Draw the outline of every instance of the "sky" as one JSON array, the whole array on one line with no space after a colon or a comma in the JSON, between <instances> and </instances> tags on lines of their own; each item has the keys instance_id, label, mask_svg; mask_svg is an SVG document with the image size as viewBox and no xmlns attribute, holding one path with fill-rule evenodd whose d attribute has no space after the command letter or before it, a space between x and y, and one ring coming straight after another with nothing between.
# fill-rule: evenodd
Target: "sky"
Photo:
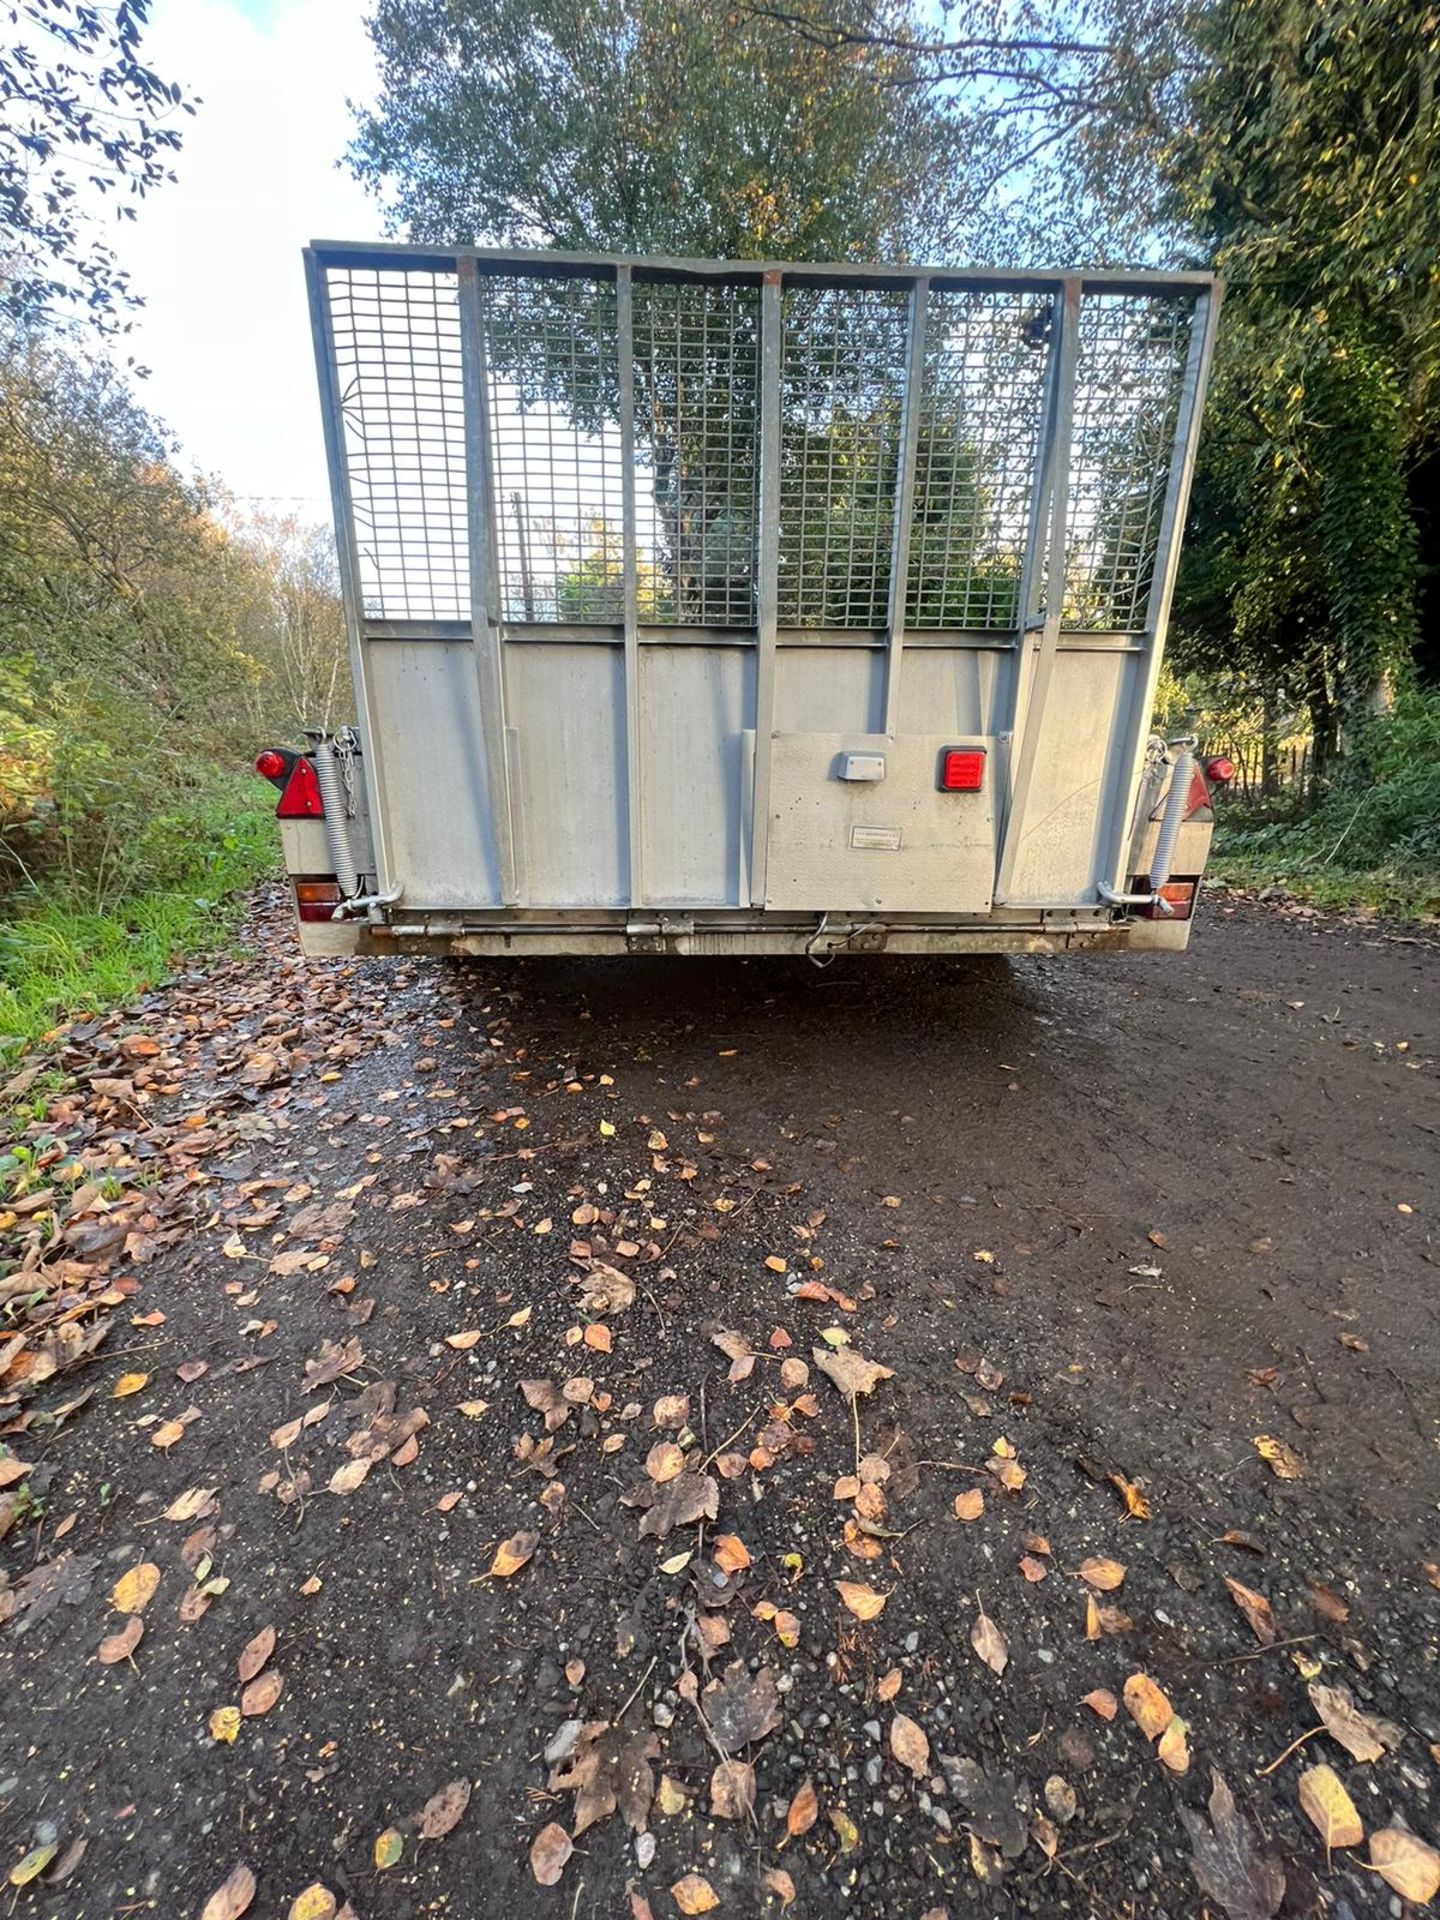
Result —
<instances>
[{"instance_id":1,"label":"sky","mask_svg":"<svg viewBox=\"0 0 1440 1920\"><path fill-rule=\"evenodd\" d=\"M329 520L329 505L301 252L309 239L380 237L381 209L337 164L351 133L347 98L371 97L374 71L361 0L157 0L144 49L155 70L204 103L186 119L175 183L155 191L115 236L116 248L146 304L123 348L151 370L142 387L143 402L180 436L187 464L221 479L242 506Z\"/></svg>"}]
</instances>

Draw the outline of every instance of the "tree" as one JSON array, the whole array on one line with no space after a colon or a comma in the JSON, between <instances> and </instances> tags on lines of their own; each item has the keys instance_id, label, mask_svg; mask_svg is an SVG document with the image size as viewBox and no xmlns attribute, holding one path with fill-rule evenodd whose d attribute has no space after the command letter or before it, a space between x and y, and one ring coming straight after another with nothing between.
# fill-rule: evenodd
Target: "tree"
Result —
<instances>
[{"instance_id":1,"label":"tree","mask_svg":"<svg viewBox=\"0 0 1440 1920\"><path fill-rule=\"evenodd\" d=\"M954 129L943 105L915 85L919 71L899 47L840 48L722 0L378 0L369 25L381 72L379 103L362 113L349 158L358 177L386 196L390 219L417 240L466 241L711 257L867 258L925 253L944 244L964 193ZM845 19L878 19L902 33L910 17L903 0L833 0ZM797 0L802 15L819 12L821 0Z\"/></svg>"},{"instance_id":2,"label":"tree","mask_svg":"<svg viewBox=\"0 0 1440 1920\"><path fill-rule=\"evenodd\" d=\"M0 311L27 321L81 304L103 326L112 327L136 297L114 251L95 232L92 204L127 193L138 199L172 177L168 160L181 144L181 131L169 122L178 112L194 112L178 85L165 81L146 64L141 45L151 0L120 0L113 8L72 0L0 0L11 33L0 46ZM134 219L134 206L117 204L117 218Z\"/></svg>"}]
</instances>

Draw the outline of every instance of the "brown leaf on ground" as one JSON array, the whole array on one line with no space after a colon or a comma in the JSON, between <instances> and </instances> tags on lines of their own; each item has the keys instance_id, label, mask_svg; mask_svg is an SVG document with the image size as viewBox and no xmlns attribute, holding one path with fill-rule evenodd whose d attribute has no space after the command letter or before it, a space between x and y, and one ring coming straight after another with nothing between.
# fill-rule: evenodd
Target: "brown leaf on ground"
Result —
<instances>
[{"instance_id":1,"label":"brown leaf on ground","mask_svg":"<svg viewBox=\"0 0 1440 1920\"><path fill-rule=\"evenodd\" d=\"M1331 1686L1316 1681L1308 1687L1309 1696L1327 1731L1358 1762L1379 1761L1386 1751L1397 1749L1404 1737L1404 1730L1390 1721L1365 1713L1356 1706L1348 1689L1342 1685Z\"/></svg>"},{"instance_id":2,"label":"brown leaf on ground","mask_svg":"<svg viewBox=\"0 0 1440 1920\"><path fill-rule=\"evenodd\" d=\"M1350 1607L1343 1597L1327 1584L1311 1577L1306 1583L1313 1607L1320 1616L1336 1624L1344 1624L1350 1618Z\"/></svg>"},{"instance_id":3,"label":"brown leaf on ground","mask_svg":"<svg viewBox=\"0 0 1440 1920\"><path fill-rule=\"evenodd\" d=\"M1269 1435L1256 1436L1253 1444L1260 1455L1269 1465L1278 1479L1297 1480L1305 1476L1306 1468L1302 1457L1284 1441Z\"/></svg>"},{"instance_id":4,"label":"brown leaf on ground","mask_svg":"<svg viewBox=\"0 0 1440 1920\"><path fill-rule=\"evenodd\" d=\"M720 1679L711 1682L702 1693L701 1706L715 1743L728 1755L769 1736L781 1725L783 1719L774 1670L764 1666L752 1675L741 1661L732 1662Z\"/></svg>"},{"instance_id":5,"label":"brown leaf on ground","mask_svg":"<svg viewBox=\"0 0 1440 1920\"><path fill-rule=\"evenodd\" d=\"M853 1401L857 1395L869 1395L882 1380L893 1378L893 1370L870 1361L848 1346L833 1350L815 1346L811 1351L814 1364L832 1383L847 1401Z\"/></svg>"},{"instance_id":6,"label":"brown leaf on ground","mask_svg":"<svg viewBox=\"0 0 1440 1920\"><path fill-rule=\"evenodd\" d=\"M685 1469L685 1457L680 1447L673 1442L663 1441L652 1446L645 1461L645 1471L650 1479L662 1485L677 1478Z\"/></svg>"},{"instance_id":7,"label":"brown leaf on ground","mask_svg":"<svg viewBox=\"0 0 1440 1920\"><path fill-rule=\"evenodd\" d=\"M144 1631L144 1622L140 1615L132 1614L118 1633L105 1637L100 1643L97 1656L102 1665L114 1665L131 1657L139 1643Z\"/></svg>"},{"instance_id":8,"label":"brown leaf on ground","mask_svg":"<svg viewBox=\"0 0 1440 1920\"><path fill-rule=\"evenodd\" d=\"M271 1625L259 1631L246 1645L238 1660L238 1677L242 1683L248 1683L262 1670L270 1658L276 1643L276 1631Z\"/></svg>"},{"instance_id":9,"label":"brown leaf on ground","mask_svg":"<svg viewBox=\"0 0 1440 1920\"><path fill-rule=\"evenodd\" d=\"M242 1692L240 1703L241 1713L248 1717L266 1714L278 1701L283 1690L283 1679L279 1672L272 1669L249 1683Z\"/></svg>"},{"instance_id":10,"label":"brown leaf on ground","mask_svg":"<svg viewBox=\"0 0 1440 1920\"><path fill-rule=\"evenodd\" d=\"M622 1313L634 1303L635 1283L622 1271L602 1261L592 1261L585 1273L573 1278L579 1288L584 1309L593 1314Z\"/></svg>"},{"instance_id":11,"label":"brown leaf on ground","mask_svg":"<svg viewBox=\"0 0 1440 1920\"><path fill-rule=\"evenodd\" d=\"M929 1772L930 1754L928 1739L919 1724L905 1714L896 1714L892 1721L889 1734L890 1749L895 1758L917 1778L925 1778Z\"/></svg>"},{"instance_id":12,"label":"brown leaf on ground","mask_svg":"<svg viewBox=\"0 0 1440 1920\"><path fill-rule=\"evenodd\" d=\"M655 1402L652 1417L657 1428L670 1431L680 1431L688 1424L690 1403L688 1394L664 1395Z\"/></svg>"},{"instance_id":13,"label":"brown leaf on ground","mask_svg":"<svg viewBox=\"0 0 1440 1920\"><path fill-rule=\"evenodd\" d=\"M1274 1643L1278 1632L1269 1601L1264 1595L1226 1575L1225 1584L1235 1603L1246 1619L1259 1643L1268 1646Z\"/></svg>"},{"instance_id":14,"label":"brown leaf on ground","mask_svg":"<svg viewBox=\"0 0 1440 1920\"><path fill-rule=\"evenodd\" d=\"M715 1519L718 1514L719 1487L713 1476L686 1471L662 1486L646 1480L620 1498L625 1506L643 1506L648 1509L640 1523L639 1534L665 1538L674 1526L694 1523L704 1519Z\"/></svg>"},{"instance_id":15,"label":"brown leaf on ground","mask_svg":"<svg viewBox=\"0 0 1440 1920\"><path fill-rule=\"evenodd\" d=\"M1050 1569L1044 1562L1030 1555L1023 1555L1018 1563L1020 1571L1028 1583L1036 1584L1048 1577Z\"/></svg>"},{"instance_id":16,"label":"brown leaf on ground","mask_svg":"<svg viewBox=\"0 0 1440 1920\"><path fill-rule=\"evenodd\" d=\"M551 1822L537 1833L531 1845L529 1857L530 1868L535 1881L542 1886L554 1886L560 1881L565 1866L574 1853L573 1843L568 1833L557 1823Z\"/></svg>"},{"instance_id":17,"label":"brown leaf on ground","mask_svg":"<svg viewBox=\"0 0 1440 1920\"><path fill-rule=\"evenodd\" d=\"M780 1900L783 1909L791 1904L797 1895L792 1875L782 1868L768 1868L761 1873L761 1881L767 1891Z\"/></svg>"},{"instance_id":18,"label":"brown leaf on ground","mask_svg":"<svg viewBox=\"0 0 1440 1920\"><path fill-rule=\"evenodd\" d=\"M888 1703L898 1695L902 1684L902 1675L899 1668L891 1668L879 1681L876 1688L877 1698L883 1703Z\"/></svg>"},{"instance_id":19,"label":"brown leaf on ground","mask_svg":"<svg viewBox=\"0 0 1440 1920\"><path fill-rule=\"evenodd\" d=\"M421 1837L428 1839L441 1839L452 1831L465 1813L471 1798L472 1784L468 1778L461 1778L447 1783L427 1800L418 1818L417 1827Z\"/></svg>"},{"instance_id":20,"label":"brown leaf on ground","mask_svg":"<svg viewBox=\"0 0 1440 1920\"><path fill-rule=\"evenodd\" d=\"M844 1606L857 1618L865 1622L873 1621L883 1611L889 1596L859 1582L839 1581L835 1583Z\"/></svg>"},{"instance_id":21,"label":"brown leaf on ground","mask_svg":"<svg viewBox=\"0 0 1440 1920\"><path fill-rule=\"evenodd\" d=\"M1124 1702L1133 1719L1148 1739L1153 1741L1163 1734L1174 1716L1174 1709L1168 1697L1160 1687L1142 1671L1131 1675L1124 1684L1123 1693Z\"/></svg>"},{"instance_id":22,"label":"brown leaf on ground","mask_svg":"<svg viewBox=\"0 0 1440 1920\"><path fill-rule=\"evenodd\" d=\"M1297 1788L1300 1805L1319 1833L1327 1849L1358 1845L1364 1838L1363 1823L1343 1783L1333 1769L1326 1765L1318 1765L1301 1772Z\"/></svg>"},{"instance_id":23,"label":"brown leaf on ground","mask_svg":"<svg viewBox=\"0 0 1440 1920\"><path fill-rule=\"evenodd\" d=\"M681 1913L688 1916L700 1915L714 1910L719 1904L719 1897L709 1882L701 1876L692 1872L684 1876L670 1887L670 1893Z\"/></svg>"},{"instance_id":24,"label":"brown leaf on ground","mask_svg":"<svg viewBox=\"0 0 1440 1920\"><path fill-rule=\"evenodd\" d=\"M640 1731L630 1734L601 1721L588 1723L581 1729L574 1749L549 1776L550 1791L575 1793L573 1832L575 1838L618 1809L633 1832L645 1832L656 1793L652 1762L659 1752L659 1738L652 1732Z\"/></svg>"},{"instance_id":25,"label":"brown leaf on ground","mask_svg":"<svg viewBox=\"0 0 1440 1920\"><path fill-rule=\"evenodd\" d=\"M549 1379L526 1379L518 1382L519 1389L530 1408L543 1414L547 1433L557 1431L568 1420L573 1409L561 1390Z\"/></svg>"},{"instance_id":26,"label":"brown leaf on ground","mask_svg":"<svg viewBox=\"0 0 1440 1920\"><path fill-rule=\"evenodd\" d=\"M1174 1715L1157 1743L1156 1750L1160 1762L1175 1774L1185 1774L1188 1770L1190 1759L1187 1741L1188 1729L1187 1723L1178 1715Z\"/></svg>"},{"instance_id":27,"label":"brown leaf on ground","mask_svg":"<svg viewBox=\"0 0 1440 1920\"><path fill-rule=\"evenodd\" d=\"M979 1658L997 1674L1002 1674L1009 1659L1008 1642L993 1620L985 1613L982 1607L971 1626L970 1633L971 1644Z\"/></svg>"},{"instance_id":28,"label":"brown leaf on ground","mask_svg":"<svg viewBox=\"0 0 1440 1920\"><path fill-rule=\"evenodd\" d=\"M748 1819L754 1812L756 1784L754 1770L748 1763L728 1757L718 1764L712 1774L710 1786L710 1810L712 1817L736 1820Z\"/></svg>"},{"instance_id":29,"label":"brown leaf on ground","mask_svg":"<svg viewBox=\"0 0 1440 1920\"><path fill-rule=\"evenodd\" d=\"M812 1781L808 1777L796 1791L789 1805L786 1816L786 1831L793 1838L799 1837L810 1830L818 1817L818 1797Z\"/></svg>"},{"instance_id":30,"label":"brown leaf on ground","mask_svg":"<svg viewBox=\"0 0 1440 1920\"><path fill-rule=\"evenodd\" d=\"M1209 1802L1210 1824L1198 1813L1182 1805L1179 1814L1192 1843L1192 1871L1201 1890L1223 1908L1230 1920L1271 1920L1285 1895L1286 1874L1278 1858L1263 1850L1247 1820L1239 1813L1230 1790L1218 1771L1212 1771L1212 1789Z\"/></svg>"},{"instance_id":31,"label":"brown leaf on ground","mask_svg":"<svg viewBox=\"0 0 1440 1920\"><path fill-rule=\"evenodd\" d=\"M1118 1473L1112 1473L1107 1477L1119 1493L1127 1513L1134 1518L1148 1520L1153 1516L1150 1501L1137 1485Z\"/></svg>"},{"instance_id":32,"label":"brown leaf on ground","mask_svg":"<svg viewBox=\"0 0 1440 1920\"><path fill-rule=\"evenodd\" d=\"M733 1384L743 1382L753 1371L757 1357L745 1337L735 1332L723 1329L712 1335L712 1344L732 1361L728 1380Z\"/></svg>"},{"instance_id":33,"label":"brown leaf on ground","mask_svg":"<svg viewBox=\"0 0 1440 1920\"><path fill-rule=\"evenodd\" d=\"M1113 1720L1118 1710L1118 1703L1114 1694L1106 1689L1095 1689L1083 1696L1083 1703L1090 1707L1098 1716L1107 1721Z\"/></svg>"},{"instance_id":34,"label":"brown leaf on ground","mask_svg":"<svg viewBox=\"0 0 1440 1920\"><path fill-rule=\"evenodd\" d=\"M959 1520L967 1522L979 1519L984 1511L984 1492L978 1487L962 1491L954 1497L953 1508L955 1515Z\"/></svg>"},{"instance_id":35,"label":"brown leaf on ground","mask_svg":"<svg viewBox=\"0 0 1440 1920\"><path fill-rule=\"evenodd\" d=\"M113 1607L122 1613L137 1614L143 1611L158 1589L161 1579L160 1567L150 1562L141 1562L120 1577L112 1590L111 1601Z\"/></svg>"},{"instance_id":36,"label":"brown leaf on ground","mask_svg":"<svg viewBox=\"0 0 1440 1920\"><path fill-rule=\"evenodd\" d=\"M327 1339L323 1340L318 1354L305 1362L305 1390L310 1391L332 1384L341 1376L355 1373L364 1363L363 1350L357 1337L351 1336L342 1344Z\"/></svg>"},{"instance_id":37,"label":"brown leaf on ground","mask_svg":"<svg viewBox=\"0 0 1440 1920\"><path fill-rule=\"evenodd\" d=\"M522 1569L530 1560L539 1544L539 1533L532 1531L521 1531L499 1544L487 1572L490 1577L509 1578Z\"/></svg>"},{"instance_id":38,"label":"brown leaf on ground","mask_svg":"<svg viewBox=\"0 0 1440 1920\"><path fill-rule=\"evenodd\" d=\"M206 1902L201 1912L200 1920L237 1920L248 1911L254 1899L257 1885L255 1877L250 1868L242 1863L237 1865Z\"/></svg>"},{"instance_id":39,"label":"brown leaf on ground","mask_svg":"<svg viewBox=\"0 0 1440 1920\"><path fill-rule=\"evenodd\" d=\"M727 1576L752 1566L752 1557L742 1540L734 1534L722 1534L715 1537L712 1551L715 1562Z\"/></svg>"},{"instance_id":40,"label":"brown leaf on ground","mask_svg":"<svg viewBox=\"0 0 1440 1920\"><path fill-rule=\"evenodd\" d=\"M1440 1854L1407 1830L1386 1827L1371 1834L1369 1850L1371 1863L1390 1887L1404 1898L1420 1905L1428 1904L1440 1889Z\"/></svg>"},{"instance_id":41,"label":"brown leaf on ground","mask_svg":"<svg viewBox=\"0 0 1440 1920\"><path fill-rule=\"evenodd\" d=\"M1123 1564L1111 1559L1099 1557L1091 1557L1082 1562L1077 1571L1079 1576L1098 1591L1113 1591L1121 1585L1127 1571Z\"/></svg>"},{"instance_id":42,"label":"brown leaf on ground","mask_svg":"<svg viewBox=\"0 0 1440 1920\"><path fill-rule=\"evenodd\" d=\"M328 1490L337 1495L347 1495L356 1491L366 1478L373 1463L372 1458L360 1457L347 1462L335 1470L328 1483Z\"/></svg>"}]
</instances>

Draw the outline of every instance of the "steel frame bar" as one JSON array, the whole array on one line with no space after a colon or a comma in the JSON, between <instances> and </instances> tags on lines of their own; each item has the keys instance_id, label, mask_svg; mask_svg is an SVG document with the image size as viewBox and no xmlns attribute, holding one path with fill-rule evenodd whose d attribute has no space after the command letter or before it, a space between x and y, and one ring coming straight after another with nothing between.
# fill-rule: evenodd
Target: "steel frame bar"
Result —
<instances>
[{"instance_id":1,"label":"steel frame bar","mask_svg":"<svg viewBox=\"0 0 1440 1920\"><path fill-rule=\"evenodd\" d=\"M923 392L929 283L922 276L911 288L907 335L907 354L899 461L895 493L888 608L888 629L883 731L888 737L897 733L909 578L910 537L915 485L916 459Z\"/></svg>"},{"instance_id":2,"label":"steel frame bar","mask_svg":"<svg viewBox=\"0 0 1440 1920\"><path fill-rule=\"evenodd\" d=\"M333 321L324 269L314 250L306 250L305 265L314 352L316 360L347 640L355 695L363 774L369 785L369 816L378 892L388 892L396 883L390 857L384 766L373 721L372 685L361 613L362 602L354 509L344 448L343 399L340 390Z\"/></svg>"},{"instance_id":3,"label":"steel frame bar","mask_svg":"<svg viewBox=\"0 0 1440 1920\"><path fill-rule=\"evenodd\" d=\"M1043 522L1048 527L1045 576L1045 616L1033 666L1027 674L1028 630L1016 661L1015 717L1011 730L1009 798L1001 833L994 898L996 904L1009 904L1025 831L1026 813L1038 755L1040 734L1049 698L1063 619L1069 500L1069 470L1077 368L1081 281L1073 277L1066 279L1056 303L1052 347L1054 378L1051 409L1046 425L1045 457L1048 518L1038 513L1031 532ZM1021 603L1027 614L1039 603L1038 542L1033 539L1026 563L1025 597Z\"/></svg>"},{"instance_id":4,"label":"steel frame bar","mask_svg":"<svg viewBox=\"0 0 1440 1920\"><path fill-rule=\"evenodd\" d=\"M502 637L499 621L493 485L484 322L473 260L460 262L458 281L462 367L464 381L471 623L471 639L486 763L487 791L496 834L501 900L506 904L517 904L519 895L509 763Z\"/></svg>"},{"instance_id":5,"label":"steel frame bar","mask_svg":"<svg viewBox=\"0 0 1440 1920\"><path fill-rule=\"evenodd\" d=\"M628 265L617 270L616 291L619 423L621 436L623 615L629 897L632 906L645 902L641 694L638 625L638 574L634 384L634 340L632 276Z\"/></svg>"},{"instance_id":6,"label":"steel frame bar","mask_svg":"<svg viewBox=\"0 0 1440 1920\"><path fill-rule=\"evenodd\" d=\"M749 867L751 905L763 907L766 899L769 813L774 720L780 538L782 302L779 270L766 274L761 291L760 418L758 514L755 743L751 796Z\"/></svg>"}]
</instances>

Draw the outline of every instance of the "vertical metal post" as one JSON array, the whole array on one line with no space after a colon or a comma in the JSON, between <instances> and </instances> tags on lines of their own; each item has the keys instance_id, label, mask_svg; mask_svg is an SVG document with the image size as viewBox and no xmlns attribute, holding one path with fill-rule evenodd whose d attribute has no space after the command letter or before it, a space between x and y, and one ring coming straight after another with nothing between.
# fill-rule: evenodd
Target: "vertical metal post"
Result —
<instances>
[{"instance_id":1,"label":"vertical metal post","mask_svg":"<svg viewBox=\"0 0 1440 1920\"><path fill-rule=\"evenodd\" d=\"M766 896L768 831L774 722L780 528L780 494L782 453L781 368L783 344L782 284L779 269L764 273L760 306L760 352L756 687L750 857L750 905L764 907Z\"/></svg>"},{"instance_id":2,"label":"vertical metal post","mask_svg":"<svg viewBox=\"0 0 1440 1920\"><path fill-rule=\"evenodd\" d=\"M392 870L389 851L389 820L382 760L373 719L373 695L362 623L362 603L353 504L345 459L342 405L332 319L325 269L313 251L306 249L304 259L321 404L322 420L344 612L365 779L368 787L370 828L378 891L387 892L400 883Z\"/></svg>"},{"instance_id":3,"label":"vertical metal post","mask_svg":"<svg viewBox=\"0 0 1440 1920\"><path fill-rule=\"evenodd\" d=\"M1110 824L1110 851L1099 876L1118 892L1124 890L1130 840L1144 766L1145 750L1180 557L1180 542L1198 448L1199 412L1214 347L1221 294L1218 284L1212 292L1198 293L1193 314L1166 494L1157 540L1153 574L1146 609L1146 657L1127 713L1121 758L1127 770L1126 784L1117 791L1117 818Z\"/></svg>"},{"instance_id":4,"label":"vertical metal post","mask_svg":"<svg viewBox=\"0 0 1440 1920\"><path fill-rule=\"evenodd\" d=\"M1069 500L1069 472L1077 369L1081 282L1074 276L1065 279L1055 315L1059 335L1053 346L1055 371L1054 402L1048 423L1049 508L1045 592L1045 617L1033 670L1027 678L1024 672L1029 633L1022 629L1022 655L1017 661L1017 700L1010 759L1012 772L993 899L998 906L1009 903L1025 831L1025 819L1053 677L1063 615ZM1038 580L1032 579L1027 590L1038 594Z\"/></svg>"},{"instance_id":5,"label":"vertical metal post","mask_svg":"<svg viewBox=\"0 0 1440 1920\"><path fill-rule=\"evenodd\" d=\"M621 437L623 613L626 740L629 899L632 906L644 903L644 799L641 755L643 742L638 627L638 554L634 398L633 274L628 264L616 268L619 420Z\"/></svg>"},{"instance_id":6,"label":"vertical metal post","mask_svg":"<svg viewBox=\"0 0 1440 1920\"><path fill-rule=\"evenodd\" d=\"M909 554L919 428L922 405L929 290L929 280L922 277L913 283L909 299L908 342L892 538L883 732L889 737L897 733L909 571Z\"/></svg>"},{"instance_id":7,"label":"vertical metal post","mask_svg":"<svg viewBox=\"0 0 1440 1920\"><path fill-rule=\"evenodd\" d=\"M471 644L478 694L489 807L496 838L501 903L518 904L514 825L509 778L503 662L495 558L495 507L488 410L486 348L475 258L463 256L457 261L467 479Z\"/></svg>"}]
</instances>

